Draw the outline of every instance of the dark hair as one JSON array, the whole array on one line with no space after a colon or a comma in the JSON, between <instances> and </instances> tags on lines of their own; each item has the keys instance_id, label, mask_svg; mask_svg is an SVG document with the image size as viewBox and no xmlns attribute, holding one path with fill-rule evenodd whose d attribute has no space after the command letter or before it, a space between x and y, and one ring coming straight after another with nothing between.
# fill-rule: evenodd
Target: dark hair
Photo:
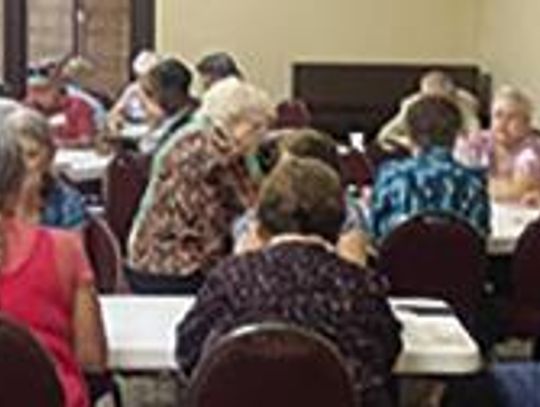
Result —
<instances>
[{"instance_id":1,"label":"dark hair","mask_svg":"<svg viewBox=\"0 0 540 407\"><path fill-rule=\"evenodd\" d=\"M226 78L232 76L240 78L243 78L243 75L232 56L223 52L211 54L202 58L196 67L197 71L201 74L209 76L216 80Z\"/></svg>"},{"instance_id":2,"label":"dark hair","mask_svg":"<svg viewBox=\"0 0 540 407\"><path fill-rule=\"evenodd\" d=\"M406 116L406 122L412 137L416 144L423 148L432 145L436 145L448 147L453 146L456 135L462 128L463 123L461 114L457 106L452 101L445 97L439 96L425 96L413 104L408 110Z\"/></svg>"},{"instance_id":3,"label":"dark hair","mask_svg":"<svg viewBox=\"0 0 540 407\"><path fill-rule=\"evenodd\" d=\"M266 137L262 140L257 149L256 154L260 169L264 175L268 174L277 163L280 157L285 153L301 158L311 158L319 160L332 168L339 174L340 170L339 161L336 142L329 135L310 128L302 128L300 129L289 129L279 130L268 133Z\"/></svg>"},{"instance_id":4,"label":"dark hair","mask_svg":"<svg viewBox=\"0 0 540 407\"><path fill-rule=\"evenodd\" d=\"M152 97L157 101L163 110L168 114L176 112L182 102L189 97L189 91L192 80L192 72L181 62L174 58L168 58L159 63L148 72L143 79L143 84L146 80L151 87Z\"/></svg>"},{"instance_id":5,"label":"dark hair","mask_svg":"<svg viewBox=\"0 0 540 407\"><path fill-rule=\"evenodd\" d=\"M272 235L287 233L296 233L322 236L329 241L335 242L339 234L345 211L342 191L339 177L330 167L315 159L299 158L291 156L281 160L272 172L265 180L261 189L257 211L257 216L264 230Z\"/></svg>"}]
</instances>

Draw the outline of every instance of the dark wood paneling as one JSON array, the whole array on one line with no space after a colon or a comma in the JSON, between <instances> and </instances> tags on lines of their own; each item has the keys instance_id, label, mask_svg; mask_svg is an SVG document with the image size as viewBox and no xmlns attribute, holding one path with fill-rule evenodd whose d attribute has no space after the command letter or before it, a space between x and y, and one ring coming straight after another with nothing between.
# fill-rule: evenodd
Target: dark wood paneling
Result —
<instances>
[{"instance_id":1,"label":"dark wood paneling","mask_svg":"<svg viewBox=\"0 0 540 407\"><path fill-rule=\"evenodd\" d=\"M4 80L7 85L15 97L21 97L25 94L26 77L27 55L27 0L4 0L4 19L3 23L4 37Z\"/></svg>"},{"instance_id":2,"label":"dark wood paneling","mask_svg":"<svg viewBox=\"0 0 540 407\"><path fill-rule=\"evenodd\" d=\"M293 97L305 100L313 116L313 122L316 127L329 132L343 140L349 132L360 131L365 133L368 141L372 139L383 124L396 113L403 98L417 90L420 77L429 70L438 69L448 73L458 85L467 89L479 97L483 111L487 111L488 100L484 100L485 90L482 85L483 76L478 67L473 65L448 65L355 64L302 63L293 65Z\"/></svg>"},{"instance_id":3,"label":"dark wood paneling","mask_svg":"<svg viewBox=\"0 0 540 407\"><path fill-rule=\"evenodd\" d=\"M155 23L156 9L155 0L132 0L131 14L132 13L131 19L132 23L131 28L131 54L133 58L141 49L155 49Z\"/></svg>"}]
</instances>

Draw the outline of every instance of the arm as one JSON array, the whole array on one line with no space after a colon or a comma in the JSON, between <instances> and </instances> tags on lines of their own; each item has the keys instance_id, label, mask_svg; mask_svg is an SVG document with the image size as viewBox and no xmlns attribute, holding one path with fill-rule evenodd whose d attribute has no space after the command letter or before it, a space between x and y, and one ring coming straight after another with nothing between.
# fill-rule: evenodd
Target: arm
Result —
<instances>
[{"instance_id":1,"label":"arm","mask_svg":"<svg viewBox=\"0 0 540 407\"><path fill-rule=\"evenodd\" d=\"M80 235L72 232L58 231L57 235L58 249L60 257L59 264L62 268L61 272L64 280L70 283L65 285L72 304L72 318L71 322L72 330L73 349L83 369L90 372L100 372L106 368L107 348L104 327L99 304L93 281L93 272L84 251Z\"/></svg>"},{"instance_id":2,"label":"arm","mask_svg":"<svg viewBox=\"0 0 540 407\"><path fill-rule=\"evenodd\" d=\"M92 283L86 282L77 287L75 298L73 319L74 335L74 343L76 355L84 370L88 372L101 372L105 370L107 365L107 348L101 312L95 289Z\"/></svg>"}]
</instances>

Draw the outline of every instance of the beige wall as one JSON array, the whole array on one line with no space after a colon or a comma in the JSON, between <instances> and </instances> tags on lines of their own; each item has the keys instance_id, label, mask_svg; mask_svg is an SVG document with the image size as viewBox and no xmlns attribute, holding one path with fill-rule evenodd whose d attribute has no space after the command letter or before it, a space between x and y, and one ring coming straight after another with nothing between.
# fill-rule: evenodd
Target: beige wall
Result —
<instances>
[{"instance_id":1,"label":"beige wall","mask_svg":"<svg viewBox=\"0 0 540 407\"><path fill-rule=\"evenodd\" d=\"M483 0L479 33L480 56L494 76L495 86L506 83L525 88L533 98L536 104L540 108L540 50L537 39L540 38L540 26L538 18L540 14L540 1L536 0ZM540 124L540 111L536 111L536 122Z\"/></svg>"},{"instance_id":2,"label":"beige wall","mask_svg":"<svg viewBox=\"0 0 540 407\"><path fill-rule=\"evenodd\" d=\"M474 61L477 54L479 0L275 0L271 1L249 0L158 0L157 35L158 49L163 52L177 54L191 63L209 51L227 50L235 54L245 67L250 79L270 90L276 98L289 94L290 68L293 61L426 61L463 62Z\"/></svg>"}]
</instances>

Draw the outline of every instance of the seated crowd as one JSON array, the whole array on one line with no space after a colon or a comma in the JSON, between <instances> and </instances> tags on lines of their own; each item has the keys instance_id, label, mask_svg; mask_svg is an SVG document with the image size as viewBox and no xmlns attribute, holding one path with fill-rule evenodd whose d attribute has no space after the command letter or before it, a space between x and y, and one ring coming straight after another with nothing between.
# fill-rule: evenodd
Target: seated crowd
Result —
<instances>
[{"instance_id":1,"label":"seated crowd","mask_svg":"<svg viewBox=\"0 0 540 407\"><path fill-rule=\"evenodd\" d=\"M195 65L204 89L199 100L192 95L192 71L180 60L144 51L134 60L135 81L128 85L108 113L102 99L85 86L80 72L91 68L79 59L29 68L27 96L21 104L5 99L0 106L0 307L2 312L27 325L51 354L63 387L67 407L84 407L90 403L82 371L102 373L106 370L106 341L94 281L94 273L85 254L80 233L89 217L82 194L54 170L55 149L87 146L103 138L115 142L128 127L146 125L134 148L151 159L148 183L131 226L124 272L131 291L137 294L197 294L194 307L177 327L176 361L186 381L204 353L218 337L242 324L265 321L285 322L312 329L332 341L344 357L352 375L357 405L393 406L391 370L401 349L401 327L388 306L389 283L368 262L377 255L377 248L396 227L419 213L448 213L467 221L483 238L490 234L490 201L540 207L540 140L532 127L532 104L525 94L513 88L502 88L493 99L490 130L480 130L477 100L441 72L430 72L422 78L419 92L405 99L397 116L382 129L376 140L384 150L402 149L407 157L387 161L378 168L367 203L350 194L340 171L338 145L332 136L308 127L276 129L276 106L265 92L253 85L234 59L226 53L211 54Z\"/></svg>"}]
</instances>

